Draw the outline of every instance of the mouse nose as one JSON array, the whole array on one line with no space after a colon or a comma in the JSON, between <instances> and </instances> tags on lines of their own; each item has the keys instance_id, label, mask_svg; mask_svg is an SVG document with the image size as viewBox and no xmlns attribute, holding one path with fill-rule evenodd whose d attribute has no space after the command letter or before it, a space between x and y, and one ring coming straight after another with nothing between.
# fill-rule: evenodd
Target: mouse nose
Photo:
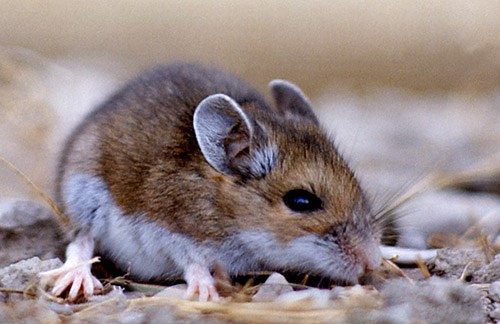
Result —
<instances>
[{"instance_id":1,"label":"mouse nose","mask_svg":"<svg viewBox=\"0 0 500 324\"><path fill-rule=\"evenodd\" d=\"M364 271L364 273L372 271L378 268L382 261L382 254L378 243L374 241L363 245L361 249L359 250L357 255Z\"/></svg>"},{"instance_id":2,"label":"mouse nose","mask_svg":"<svg viewBox=\"0 0 500 324\"><path fill-rule=\"evenodd\" d=\"M381 259L371 258L372 257L369 257L362 259L362 263L363 269L365 273L370 272L376 269L380 266L381 262Z\"/></svg>"}]
</instances>

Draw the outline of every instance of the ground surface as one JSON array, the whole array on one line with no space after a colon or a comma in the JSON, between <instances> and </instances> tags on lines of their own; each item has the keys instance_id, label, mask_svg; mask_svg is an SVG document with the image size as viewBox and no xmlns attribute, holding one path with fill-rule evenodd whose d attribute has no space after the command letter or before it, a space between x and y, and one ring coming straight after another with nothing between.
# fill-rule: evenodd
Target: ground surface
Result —
<instances>
[{"instance_id":1,"label":"ground surface","mask_svg":"<svg viewBox=\"0 0 500 324\"><path fill-rule=\"evenodd\" d=\"M200 320L219 323L234 321L248 323L275 322L301 323L306 322L377 322L406 323L418 321L431 322L476 323L492 322L500 320L500 255L494 257L482 248L470 248L441 249L437 257L429 262L426 267L431 271L430 278L426 278L426 272L412 267L397 270L385 265L373 275L370 285L347 287L316 288L307 281L292 284L279 274L273 273L263 285L250 282L245 286L235 283L220 282L219 289L224 296L220 303L183 300L185 285L181 284L168 287L159 285L143 285L116 279L112 285L108 284L104 295L96 295L87 301L80 299L75 303L69 303L63 299L48 296L35 275L39 272L61 266L61 261L56 258L41 260L37 257L29 258L0 268L0 320L5 323L21 321L31 321L43 323L112 321L140 323L155 321L175 321L196 322ZM1 228L2 244L14 239L17 247L9 246L9 256L4 255L3 264L8 263L17 258L25 259L27 251L47 257L56 251L55 246L64 244L50 244L45 240L55 238L56 222L43 220L17 227L10 237L2 236L10 230ZM39 234L34 239L31 235L35 229Z\"/></svg>"}]
</instances>

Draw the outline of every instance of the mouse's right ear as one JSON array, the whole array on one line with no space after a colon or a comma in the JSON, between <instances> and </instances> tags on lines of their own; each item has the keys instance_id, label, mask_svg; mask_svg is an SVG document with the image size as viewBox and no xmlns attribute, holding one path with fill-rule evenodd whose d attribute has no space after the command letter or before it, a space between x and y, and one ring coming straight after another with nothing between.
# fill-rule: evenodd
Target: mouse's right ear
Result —
<instances>
[{"instance_id":1,"label":"mouse's right ear","mask_svg":"<svg viewBox=\"0 0 500 324\"><path fill-rule=\"evenodd\" d=\"M227 175L239 175L243 177L256 176L262 176L267 173L273 168L277 158L277 151L267 143L263 129L248 116L240 105L227 95L221 94L215 94L204 99L195 110L193 118L193 127L199 146L204 157L210 165L220 172Z\"/></svg>"},{"instance_id":2,"label":"mouse's right ear","mask_svg":"<svg viewBox=\"0 0 500 324\"><path fill-rule=\"evenodd\" d=\"M306 121L318 125L318 119L313 111L309 100L299 87L294 84L284 80L277 80L270 81L269 87L274 98L278 112L287 119L301 122Z\"/></svg>"}]
</instances>

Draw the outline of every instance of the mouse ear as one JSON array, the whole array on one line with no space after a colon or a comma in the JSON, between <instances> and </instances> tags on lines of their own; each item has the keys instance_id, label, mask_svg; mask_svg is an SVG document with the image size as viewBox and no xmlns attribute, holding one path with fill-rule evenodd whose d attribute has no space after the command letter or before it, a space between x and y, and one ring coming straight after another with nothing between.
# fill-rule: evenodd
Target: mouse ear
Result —
<instances>
[{"instance_id":1,"label":"mouse ear","mask_svg":"<svg viewBox=\"0 0 500 324\"><path fill-rule=\"evenodd\" d=\"M269 87L275 100L276 107L281 114L287 119L298 121L306 121L311 122L317 125L319 124L317 118L312 109L309 100L297 86L285 80L274 80L269 83Z\"/></svg>"},{"instance_id":2,"label":"mouse ear","mask_svg":"<svg viewBox=\"0 0 500 324\"><path fill-rule=\"evenodd\" d=\"M199 104L195 111L193 119L193 125L197 141L203 155L209 164L220 172L227 175L239 175L243 177L256 176L263 176L271 170L276 160L277 152L271 145L267 144L265 131L246 114L241 106L228 96L223 94L216 94L208 97Z\"/></svg>"}]
</instances>

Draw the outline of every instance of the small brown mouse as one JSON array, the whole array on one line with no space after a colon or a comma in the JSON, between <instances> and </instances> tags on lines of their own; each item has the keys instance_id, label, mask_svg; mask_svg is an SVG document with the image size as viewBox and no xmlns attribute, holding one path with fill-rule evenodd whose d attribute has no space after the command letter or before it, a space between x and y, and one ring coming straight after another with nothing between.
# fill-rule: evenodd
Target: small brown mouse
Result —
<instances>
[{"instance_id":1,"label":"small brown mouse","mask_svg":"<svg viewBox=\"0 0 500 324\"><path fill-rule=\"evenodd\" d=\"M217 263L232 275L244 274L250 271L276 271L289 270L317 275L354 284L360 275L379 266L382 257L379 246L383 222L371 212L370 205L353 173L336 149L333 141L321 127L307 99L298 87L286 81L276 80L269 84L275 104L270 106L259 93L237 77L213 68L193 64L179 63L159 67L138 77L116 93L88 116L69 137L61 158L57 181L58 200L79 231L67 249L67 259L62 268L43 273L56 279L52 293L59 295L70 286L69 299L74 299L81 288L88 297L103 285L90 273L90 264L81 265L93 256L94 248L137 279L144 281L183 276L188 285L187 297L199 293L200 300L218 300L218 295L211 273Z\"/></svg>"}]
</instances>

